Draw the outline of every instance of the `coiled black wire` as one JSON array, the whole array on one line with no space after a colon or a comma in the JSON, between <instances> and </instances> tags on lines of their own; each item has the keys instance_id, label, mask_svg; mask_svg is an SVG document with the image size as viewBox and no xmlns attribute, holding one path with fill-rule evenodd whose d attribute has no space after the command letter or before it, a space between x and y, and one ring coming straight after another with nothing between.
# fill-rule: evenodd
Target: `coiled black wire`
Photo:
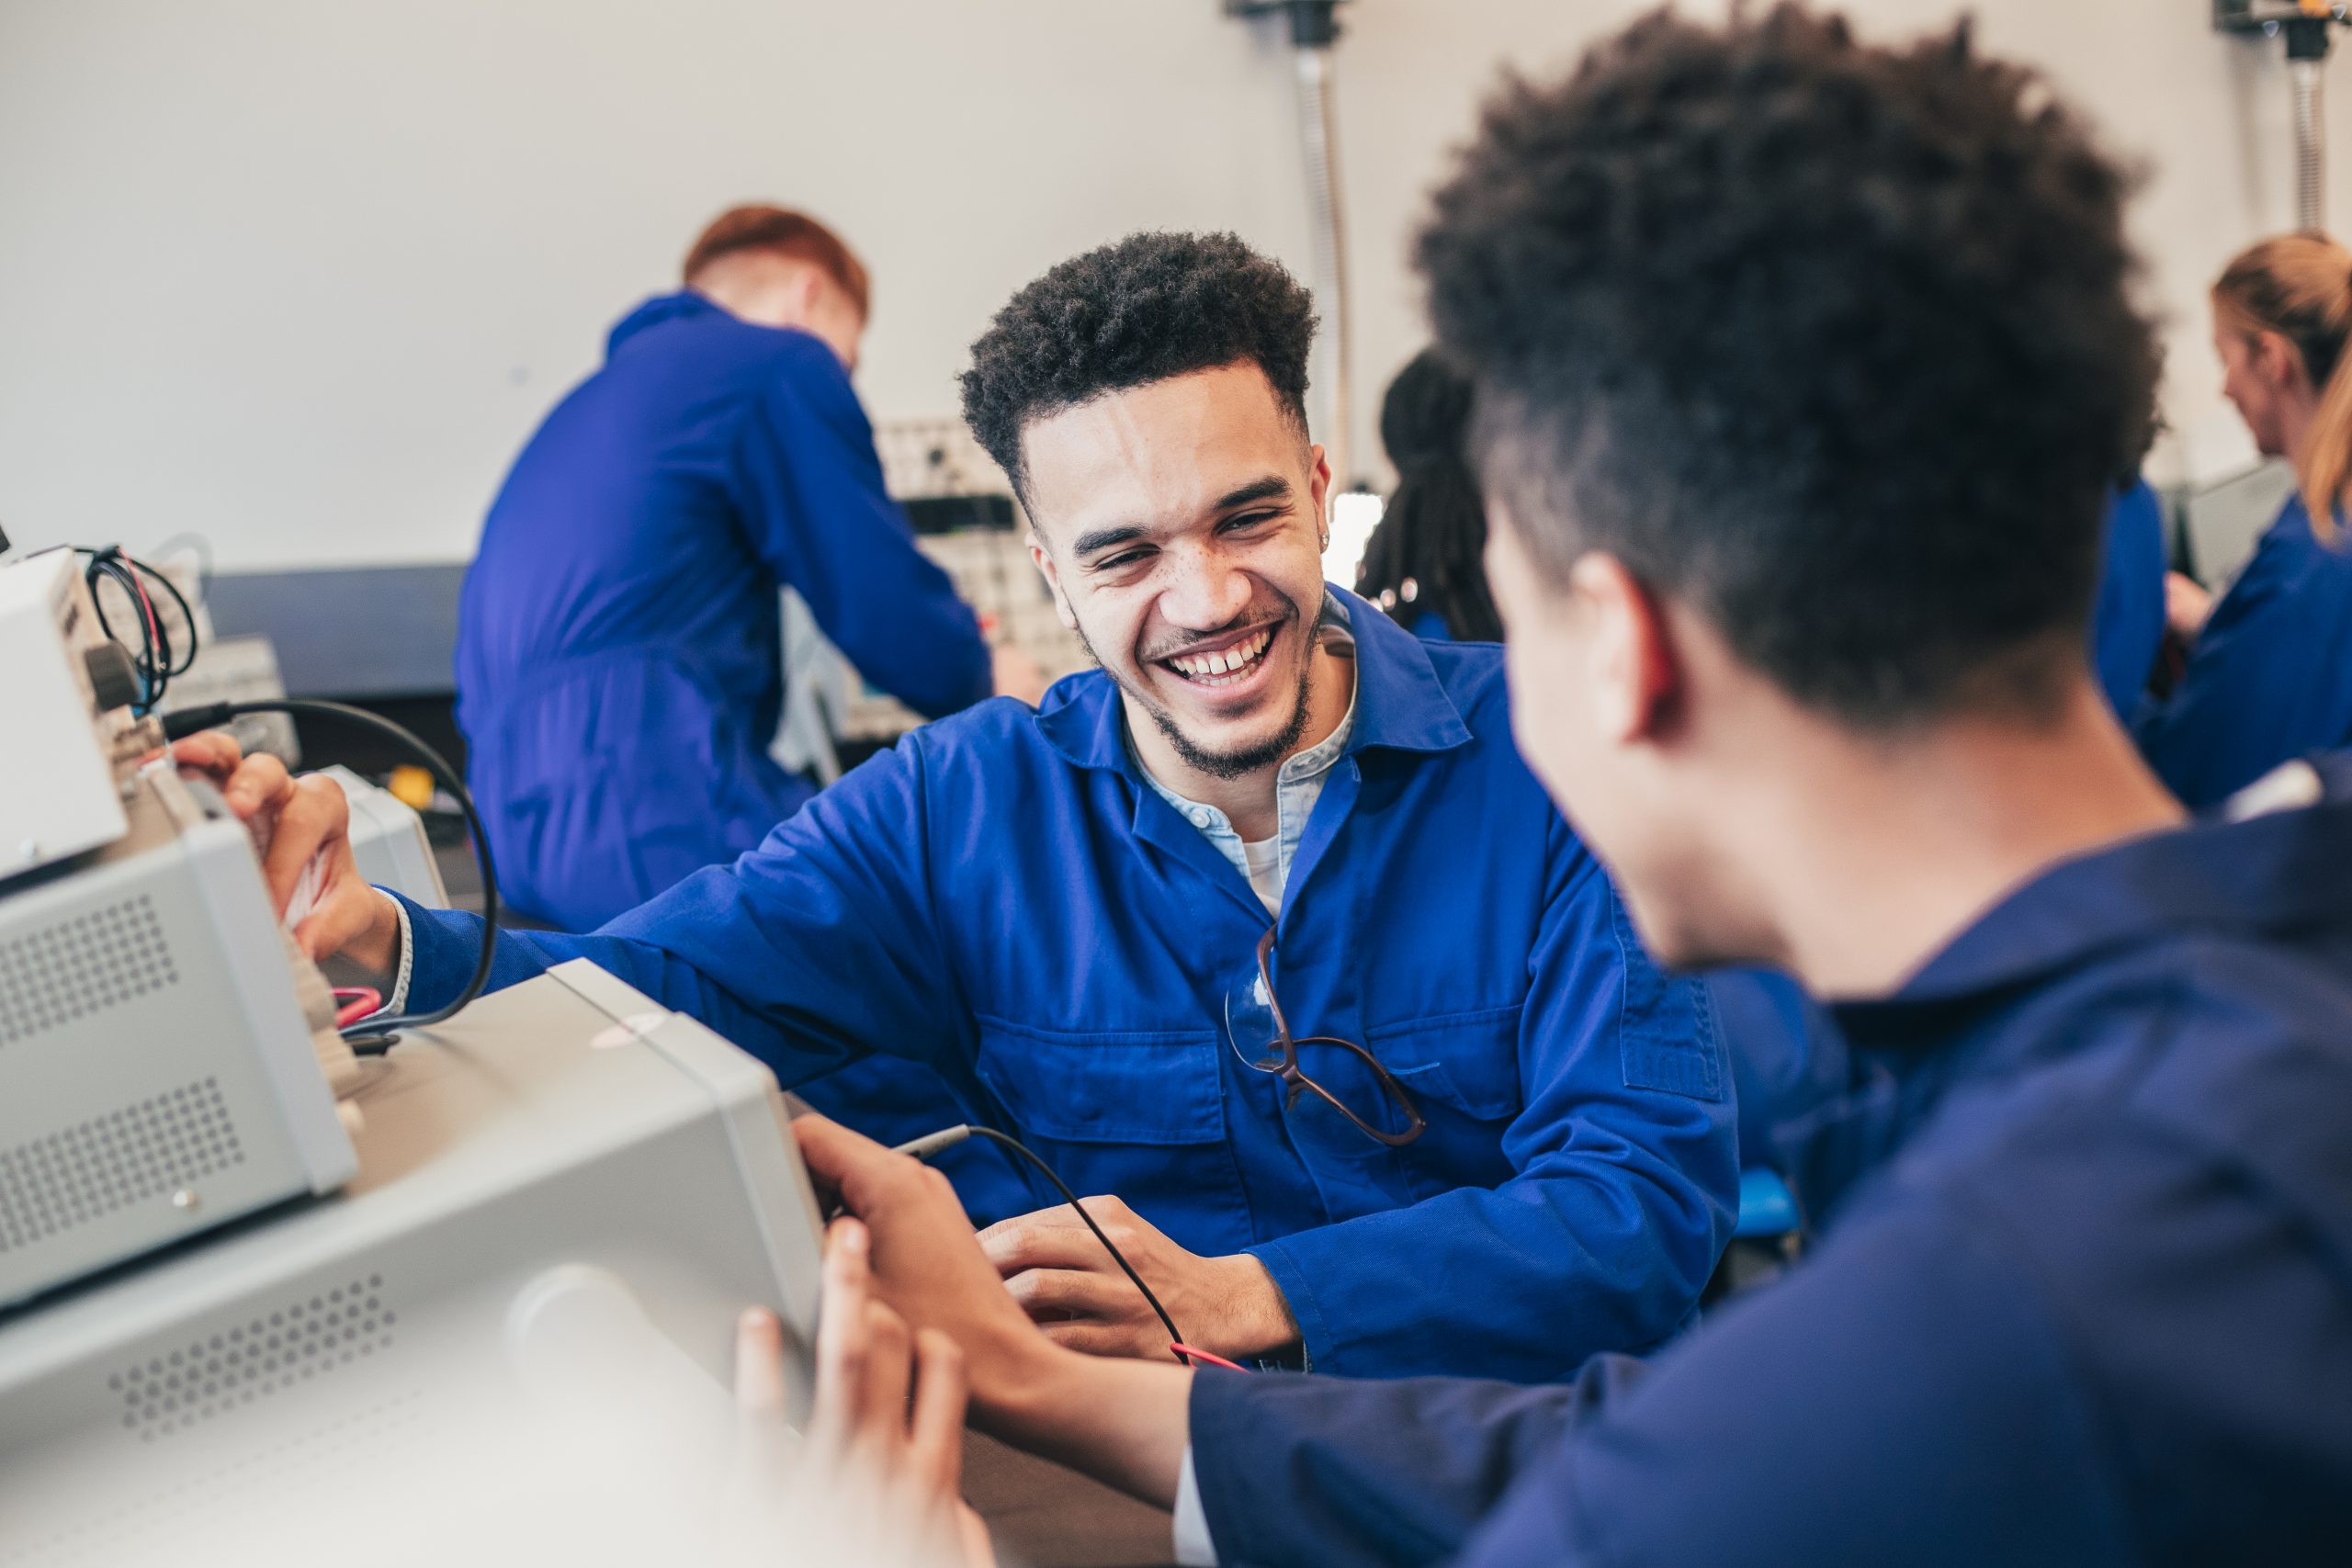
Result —
<instances>
[{"instance_id":1,"label":"coiled black wire","mask_svg":"<svg viewBox=\"0 0 2352 1568\"><path fill-rule=\"evenodd\" d=\"M197 654L196 619L186 598L165 574L115 547L74 547L87 560L84 572L102 633L129 650L142 690L132 709L141 716L152 712L164 696L172 678L188 672ZM137 642L119 633L109 622L97 587L103 581L116 583L138 613ZM158 586L176 606L187 632L186 648L175 651L170 623L161 615L142 579Z\"/></svg>"}]
</instances>

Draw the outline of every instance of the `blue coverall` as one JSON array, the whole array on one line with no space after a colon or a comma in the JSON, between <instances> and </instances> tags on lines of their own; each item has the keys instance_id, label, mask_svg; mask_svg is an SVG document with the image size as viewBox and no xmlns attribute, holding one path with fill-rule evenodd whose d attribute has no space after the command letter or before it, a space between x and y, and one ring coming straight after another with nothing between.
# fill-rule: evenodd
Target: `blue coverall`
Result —
<instances>
[{"instance_id":1,"label":"blue coverall","mask_svg":"<svg viewBox=\"0 0 2352 1568\"><path fill-rule=\"evenodd\" d=\"M489 830L503 892L519 911L572 931L591 930L701 869L752 849L813 792L767 754L782 703L778 584L798 590L821 627L866 677L929 716L954 711L989 694L991 664L976 619L943 572L918 551L905 516L886 492L870 426L838 356L814 335L743 321L701 295L684 291L646 301L611 331L606 363L560 402L517 458L491 512L461 598L457 659L459 720L468 739L469 784ZM962 1120L944 1082L920 1066L879 1059L855 1064L800 1091L828 1113L892 1143ZM998 1160L958 1149L943 1161L981 1213L1027 1207Z\"/></svg>"},{"instance_id":2,"label":"blue coverall","mask_svg":"<svg viewBox=\"0 0 2352 1568\"><path fill-rule=\"evenodd\" d=\"M1199 1501L1222 1563L1710 1564L2101 1565L2343 1562L2352 1524L2352 769L2335 768L2327 805L2139 840L2050 870L1983 916L1891 998L1835 1010L1855 1054L1842 1093L1784 1133L1798 1187L1825 1234L1787 1279L1734 1303L1645 1368L1612 1356L1550 1389L1438 1379L1383 1384L1202 1371L1192 1393L1190 1428Z\"/></svg>"},{"instance_id":3,"label":"blue coverall","mask_svg":"<svg viewBox=\"0 0 2352 1568\"><path fill-rule=\"evenodd\" d=\"M469 748L469 784L487 822L504 891L518 910L571 930L590 930L701 869L752 849L813 792L768 757L782 703L778 584L799 590L821 627L866 677L928 715L947 714L990 694L990 662L976 620L944 573L917 550L903 514L887 496L870 428L839 358L814 335L746 322L689 291L648 300L612 329L606 364L560 402L521 453L491 511L461 596L457 657L458 716Z\"/></svg>"},{"instance_id":4,"label":"blue coverall","mask_svg":"<svg viewBox=\"0 0 2352 1568\"><path fill-rule=\"evenodd\" d=\"M1357 717L1295 854L1277 924L1275 990L1295 1031L1363 1043L1419 1101L1429 1127L1408 1147L1384 1148L1309 1093L1287 1107L1278 1080L1246 1065L1223 1037L1227 1002L1250 976L1270 916L1241 872L1138 773L1115 686L1099 671L1065 679L1037 711L999 699L914 732L816 798L732 865L705 870L594 936L502 935L494 976L502 985L582 955L754 1052L788 1085L866 1050L899 1053L935 1066L975 1114L1033 1145L1080 1193L1115 1193L1187 1249L1261 1258L1297 1320L1313 1366L1376 1376L1445 1370L1520 1378L1562 1376L1596 1349L1655 1347L1685 1323L1729 1230L1736 1180L1727 1072L1697 990L1651 964L1604 873L1553 807L1513 749L1499 648L1423 644L1349 595L1357 644ZM482 939L473 916L409 907L412 1008L448 1000L463 983ZM1310 1071L1371 1116L1385 1101L1348 1053L1309 1045Z\"/></svg>"},{"instance_id":5,"label":"blue coverall","mask_svg":"<svg viewBox=\"0 0 2352 1568\"><path fill-rule=\"evenodd\" d=\"M2301 498L2294 497L2262 536L2246 566L2215 607L2193 648L2181 681L2168 700L2144 708L2136 726L2137 739L2153 768L2183 801L2195 807L2216 803L2286 761L2312 752L2352 744L2352 541L2325 546L2314 536Z\"/></svg>"},{"instance_id":6,"label":"blue coverall","mask_svg":"<svg viewBox=\"0 0 2352 1568\"><path fill-rule=\"evenodd\" d=\"M2128 723L2136 712L2156 660L2165 632L2166 554L2161 501L2153 488L2143 479L2119 494L2109 506L2103 541L2100 585L2091 622L2091 659L2098 680L2113 710Z\"/></svg>"}]
</instances>

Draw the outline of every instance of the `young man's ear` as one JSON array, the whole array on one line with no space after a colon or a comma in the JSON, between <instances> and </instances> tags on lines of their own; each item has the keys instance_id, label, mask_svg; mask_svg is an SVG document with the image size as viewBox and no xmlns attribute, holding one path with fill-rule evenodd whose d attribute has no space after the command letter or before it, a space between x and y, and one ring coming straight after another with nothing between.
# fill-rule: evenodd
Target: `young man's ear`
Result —
<instances>
[{"instance_id":1,"label":"young man's ear","mask_svg":"<svg viewBox=\"0 0 2352 1568\"><path fill-rule=\"evenodd\" d=\"M1059 620L1066 628L1074 631L1078 628L1077 619L1058 580L1057 566L1034 528L1027 535L1024 541L1034 563L1046 583Z\"/></svg>"},{"instance_id":2,"label":"young man's ear","mask_svg":"<svg viewBox=\"0 0 2352 1568\"><path fill-rule=\"evenodd\" d=\"M1665 730L1682 691L1683 671L1663 602L1613 556L1595 550L1578 558L1570 569L1568 585L1575 613L1587 620L1584 676L1590 683L1590 709L1603 735L1622 745L1657 739Z\"/></svg>"},{"instance_id":3,"label":"young man's ear","mask_svg":"<svg viewBox=\"0 0 2352 1568\"><path fill-rule=\"evenodd\" d=\"M1330 508L1333 488L1333 476L1327 450L1320 444L1310 444L1308 455L1309 469L1310 502L1316 518L1319 551L1329 549L1331 524Z\"/></svg>"}]
</instances>

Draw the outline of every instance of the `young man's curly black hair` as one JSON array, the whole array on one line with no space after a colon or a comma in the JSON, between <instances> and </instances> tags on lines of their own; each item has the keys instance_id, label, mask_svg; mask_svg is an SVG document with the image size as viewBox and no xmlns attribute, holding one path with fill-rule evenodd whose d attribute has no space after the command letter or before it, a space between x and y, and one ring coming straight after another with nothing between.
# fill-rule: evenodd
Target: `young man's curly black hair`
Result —
<instances>
[{"instance_id":1,"label":"young man's curly black hair","mask_svg":"<svg viewBox=\"0 0 2352 1568\"><path fill-rule=\"evenodd\" d=\"M964 414L977 438L1003 468L1025 501L1028 488L1020 443L1025 423L1118 390L1244 361L1256 363L1305 437L1308 357L1317 324L1311 295L1286 270L1229 233L1141 232L1061 263L1015 294L973 346L971 367L961 378Z\"/></svg>"},{"instance_id":2,"label":"young man's curly black hair","mask_svg":"<svg viewBox=\"0 0 2352 1568\"><path fill-rule=\"evenodd\" d=\"M1804 704L1865 728L1885 728L1972 708L2046 712L2086 635L2109 488L2144 452L2158 361L2154 331L2129 299L2136 267L2121 230L2131 180L2030 72L1976 56L1967 30L1901 50L1863 47L1842 21L1790 6L1716 29L1656 14L1593 53L1564 84L1507 85L1436 203L1417 249L1442 346L1477 385L1476 444L1486 484L1548 578L1595 547L1707 616L1742 659Z\"/></svg>"}]
</instances>

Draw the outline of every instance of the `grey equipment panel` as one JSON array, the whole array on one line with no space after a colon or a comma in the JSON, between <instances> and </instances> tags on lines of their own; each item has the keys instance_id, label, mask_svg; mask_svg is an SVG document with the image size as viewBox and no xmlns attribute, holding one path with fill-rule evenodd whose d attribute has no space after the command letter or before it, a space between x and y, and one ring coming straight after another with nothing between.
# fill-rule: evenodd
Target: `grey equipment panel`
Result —
<instances>
[{"instance_id":1,"label":"grey equipment panel","mask_svg":"<svg viewBox=\"0 0 2352 1568\"><path fill-rule=\"evenodd\" d=\"M305 999L332 1011L317 973L286 944L245 832L207 789L201 798L166 767L137 773L124 805L130 830L122 838L0 897L0 1308L277 1203L331 1190L351 1176L356 1162L321 1066Z\"/></svg>"},{"instance_id":2,"label":"grey equipment panel","mask_svg":"<svg viewBox=\"0 0 2352 1568\"><path fill-rule=\"evenodd\" d=\"M293 1505L297 1457L370 1511L400 1503L370 1480L401 1473L435 1488L469 1479L433 1467L514 1463L518 1452L481 1453L514 1410L588 1367L627 1380L632 1418L651 1421L663 1400L720 1397L741 1308L770 1305L804 1347L815 1325L820 1218L768 1070L696 1022L666 1010L583 960L481 998L447 1024L402 1038L360 1089L359 1175L339 1194L279 1213L0 1320L0 1562L19 1565L158 1561L207 1542L237 1541Z\"/></svg>"}]
</instances>

